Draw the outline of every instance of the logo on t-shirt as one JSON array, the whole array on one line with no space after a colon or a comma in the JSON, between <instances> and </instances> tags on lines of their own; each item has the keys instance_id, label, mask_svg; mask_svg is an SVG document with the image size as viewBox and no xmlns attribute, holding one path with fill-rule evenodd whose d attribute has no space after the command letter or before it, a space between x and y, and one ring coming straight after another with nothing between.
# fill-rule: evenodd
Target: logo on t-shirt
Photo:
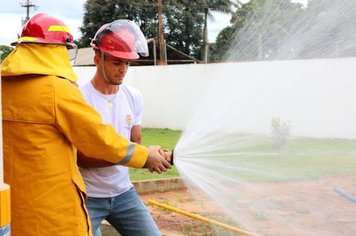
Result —
<instances>
[{"instance_id":1,"label":"logo on t-shirt","mask_svg":"<svg viewBox=\"0 0 356 236\"><path fill-rule=\"evenodd\" d=\"M131 126L133 121L132 122L132 117L129 113L127 116L126 114L126 120L125 118L126 124L126 125Z\"/></svg>"}]
</instances>

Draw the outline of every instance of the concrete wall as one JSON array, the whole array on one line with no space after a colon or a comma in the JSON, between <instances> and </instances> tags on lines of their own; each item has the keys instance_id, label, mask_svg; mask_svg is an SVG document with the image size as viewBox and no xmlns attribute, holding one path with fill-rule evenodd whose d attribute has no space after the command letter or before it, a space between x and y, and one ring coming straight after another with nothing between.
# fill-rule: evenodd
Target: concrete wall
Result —
<instances>
[{"instance_id":1,"label":"concrete wall","mask_svg":"<svg viewBox=\"0 0 356 236\"><path fill-rule=\"evenodd\" d=\"M342 137L356 137L356 111L355 107L356 95L356 58L342 58L338 59L302 60L289 61L255 62L163 66L131 67L127 75L126 82L139 89L143 93L145 101L145 110L143 120L143 127L158 127L184 130L197 111L215 101L221 99L220 104L228 103L232 98L237 109L246 108L240 112L252 114L245 119L255 119L255 122L244 122L243 117L239 115L240 123L244 124L244 128L248 129L248 123L252 124L249 130L260 130L267 129L265 125L259 125L258 117L269 116L285 117L285 119L300 124L297 128L301 134L317 124L325 120L320 130L316 131L319 135L333 135L332 127L337 126L337 132L342 132ZM77 83L82 84L90 80L95 71L94 67L74 67L80 79ZM247 108L247 104L253 103L257 110ZM228 116L230 114L222 114L221 120ZM207 112L204 116L210 116ZM225 90L229 95L224 94ZM231 111L235 110L231 106Z\"/></svg>"},{"instance_id":2,"label":"concrete wall","mask_svg":"<svg viewBox=\"0 0 356 236\"><path fill-rule=\"evenodd\" d=\"M213 77L208 75L212 68L204 65L173 65L171 66L156 66L130 67L126 77L126 83L137 88L143 93L145 106L143 121L143 127L162 128L167 128L183 130L189 119L196 109L204 94L204 87ZM95 67L73 67L78 75L78 83L81 85L89 81L94 73ZM216 64L211 66L218 69Z\"/></svg>"}]
</instances>

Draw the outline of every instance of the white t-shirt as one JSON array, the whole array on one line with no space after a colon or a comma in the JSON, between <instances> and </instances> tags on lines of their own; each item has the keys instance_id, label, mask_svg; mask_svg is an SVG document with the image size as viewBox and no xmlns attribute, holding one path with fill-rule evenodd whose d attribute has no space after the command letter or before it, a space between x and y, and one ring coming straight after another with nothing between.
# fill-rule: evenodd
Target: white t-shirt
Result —
<instances>
[{"instance_id":1,"label":"white t-shirt","mask_svg":"<svg viewBox=\"0 0 356 236\"><path fill-rule=\"evenodd\" d=\"M140 91L134 88L124 84L120 85L117 94L107 95L102 94L94 88L90 82L80 88L87 102L101 114L104 123L112 125L119 134L130 140L131 130L134 125L140 125L141 123L143 110L143 97ZM133 186L130 180L129 175L128 167L120 165L114 165L114 166L99 168L80 168L86 187L88 196L91 197L113 197L128 190ZM110 107L108 101L112 101L112 107Z\"/></svg>"}]
</instances>

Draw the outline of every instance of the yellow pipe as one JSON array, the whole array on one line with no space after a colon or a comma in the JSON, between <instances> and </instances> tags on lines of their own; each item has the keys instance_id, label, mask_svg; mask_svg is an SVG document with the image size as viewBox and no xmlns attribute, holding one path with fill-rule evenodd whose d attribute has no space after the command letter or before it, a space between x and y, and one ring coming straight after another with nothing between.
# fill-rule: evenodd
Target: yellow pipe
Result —
<instances>
[{"instance_id":1,"label":"yellow pipe","mask_svg":"<svg viewBox=\"0 0 356 236\"><path fill-rule=\"evenodd\" d=\"M176 212L195 219L202 221L206 223L210 223L224 228L232 231L237 232L243 235L250 236L257 236L259 235L249 232L248 232L239 228L232 226L213 220L209 219L205 217L179 209L162 203L160 203L154 200L149 200L148 203L154 205L164 208L168 210Z\"/></svg>"},{"instance_id":2,"label":"yellow pipe","mask_svg":"<svg viewBox=\"0 0 356 236\"><path fill-rule=\"evenodd\" d=\"M1 233L9 230L11 220L10 207L10 186L4 183L0 183L0 235L5 235ZM4 234L7 235L9 234Z\"/></svg>"}]
</instances>

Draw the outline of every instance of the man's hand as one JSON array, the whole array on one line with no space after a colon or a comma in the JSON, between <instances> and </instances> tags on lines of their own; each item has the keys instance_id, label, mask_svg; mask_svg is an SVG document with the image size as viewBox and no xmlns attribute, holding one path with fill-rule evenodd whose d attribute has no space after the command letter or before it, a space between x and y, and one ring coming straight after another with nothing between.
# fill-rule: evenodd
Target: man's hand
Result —
<instances>
[{"instance_id":1,"label":"man's hand","mask_svg":"<svg viewBox=\"0 0 356 236\"><path fill-rule=\"evenodd\" d=\"M172 151L171 151L167 149L160 149L159 152L163 157L164 155L164 157L171 165L173 164L171 159L172 157Z\"/></svg>"},{"instance_id":2,"label":"man's hand","mask_svg":"<svg viewBox=\"0 0 356 236\"><path fill-rule=\"evenodd\" d=\"M169 157L167 161L166 156L166 154L162 155L163 153L159 146L149 146L148 149L149 151L147 160L144 166L144 168L148 168L150 172L154 172L161 173L166 171L166 170L171 168L170 161L169 163L170 157Z\"/></svg>"}]
</instances>

